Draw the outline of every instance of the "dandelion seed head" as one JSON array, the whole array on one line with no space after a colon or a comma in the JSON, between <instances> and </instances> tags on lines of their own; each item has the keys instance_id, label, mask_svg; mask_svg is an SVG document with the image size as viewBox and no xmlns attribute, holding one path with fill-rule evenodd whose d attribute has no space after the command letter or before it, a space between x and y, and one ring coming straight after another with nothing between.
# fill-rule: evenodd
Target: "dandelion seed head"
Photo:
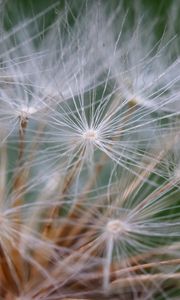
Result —
<instances>
[{"instance_id":1,"label":"dandelion seed head","mask_svg":"<svg viewBox=\"0 0 180 300\"><path fill-rule=\"evenodd\" d=\"M28 116L29 115L31 115L37 112L37 108L36 108L32 106L33 107L23 106L21 108L21 113Z\"/></svg>"},{"instance_id":2,"label":"dandelion seed head","mask_svg":"<svg viewBox=\"0 0 180 300\"><path fill-rule=\"evenodd\" d=\"M162 295L163 299L170 297L163 282L172 277L172 289L176 288L176 281L180 279L180 274L176 266L179 265L179 188L180 170L179 147L179 69L180 61L172 48L173 39L165 32L158 42L152 33L157 22L136 12L141 8L135 0L133 19L128 25L128 18L133 16L125 11L122 4L111 15L109 4L84 2L76 14L75 4L66 3L59 11L59 1L29 19L7 26L1 22L0 26L2 33L0 40L1 53L0 96L1 147L0 158L0 298L22 300L39 299L114 298L114 292L119 298L138 299L153 299ZM52 22L46 15L49 11L52 16Z\"/></svg>"},{"instance_id":3,"label":"dandelion seed head","mask_svg":"<svg viewBox=\"0 0 180 300\"><path fill-rule=\"evenodd\" d=\"M131 98L128 102L130 107L136 106L139 102L137 99L138 98L133 98L135 97Z\"/></svg>"},{"instance_id":4,"label":"dandelion seed head","mask_svg":"<svg viewBox=\"0 0 180 300\"><path fill-rule=\"evenodd\" d=\"M92 129L89 129L83 133L82 136L85 141L93 143L94 142L98 139L98 134L96 130Z\"/></svg>"},{"instance_id":5,"label":"dandelion seed head","mask_svg":"<svg viewBox=\"0 0 180 300\"><path fill-rule=\"evenodd\" d=\"M147 107L151 107L152 105L152 104L148 102L150 101L145 100L143 97L139 96L132 96L128 101L128 103L130 107L135 107L133 106L139 105Z\"/></svg>"},{"instance_id":6,"label":"dandelion seed head","mask_svg":"<svg viewBox=\"0 0 180 300\"><path fill-rule=\"evenodd\" d=\"M16 113L22 122L27 122L27 121L31 116L32 115L37 112L37 109L36 108L32 106L32 107L25 106L21 106L16 112Z\"/></svg>"},{"instance_id":7,"label":"dandelion seed head","mask_svg":"<svg viewBox=\"0 0 180 300\"><path fill-rule=\"evenodd\" d=\"M112 235L115 236L117 236L125 232L127 228L126 227L125 221L124 223L123 221L116 219L112 220L111 220L107 223L106 228L107 232Z\"/></svg>"}]
</instances>

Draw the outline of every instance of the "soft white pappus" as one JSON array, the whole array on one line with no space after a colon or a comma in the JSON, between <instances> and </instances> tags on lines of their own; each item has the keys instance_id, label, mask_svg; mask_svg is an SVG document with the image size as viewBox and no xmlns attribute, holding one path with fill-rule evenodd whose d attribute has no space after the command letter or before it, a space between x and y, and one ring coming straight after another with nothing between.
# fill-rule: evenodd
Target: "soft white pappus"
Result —
<instances>
[{"instance_id":1,"label":"soft white pappus","mask_svg":"<svg viewBox=\"0 0 180 300\"><path fill-rule=\"evenodd\" d=\"M180 62L178 54L173 52L178 42L178 35L167 30L163 32L162 37L158 40L155 33L158 21L152 20L151 16L146 13L138 18L134 17L131 25L129 25L130 12L123 9L121 4L119 10L119 14L113 18L109 15L108 21L102 31L102 36L105 46L102 50L102 54L105 58L105 64L111 75L116 81L119 94L127 101L135 105L148 109L152 112L159 113L165 113L179 115L180 111L179 98L179 84L180 80L179 71Z\"/></svg>"},{"instance_id":2,"label":"soft white pappus","mask_svg":"<svg viewBox=\"0 0 180 300\"><path fill-rule=\"evenodd\" d=\"M73 28L69 25L67 16L71 13L70 9L57 15L55 21L46 28L38 28L37 23L41 21L42 17L46 17L47 12L42 13L29 20L22 21L14 28L8 32L4 31L0 40L1 58L1 68L0 81L1 91L0 96L1 102L0 111L1 119L5 125L11 129L16 128L18 121L17 119L25 116L28 119L32 119L41 121L46 116L56 109L56 104L78 94L80 87L85 91L98 84L98 79L102 73L102 68L99 62L100 58L97 54L96 48L98 48L97 41L96 24L98 24L97 15L92 13L93 7L89 10L85 11L85 15L77 18ZM77 79L80 85L77 87Z\"/></svg>"},{"instance_id":3,"label":"soft white pappus","mask_svg":"<svg viewBox=\"0 0 180 300\"><path fill-rule=\"evenodd\" d=\"M79 91L81 95L72 98L65 102L62 102L57 108L56 112L52 113L48 121L47 133L42 140L47 146L47 151L42 152L42 158L59 162L66 160L67 169L74 165L79 165L79 169L83 167L84 163L92 168L98 160L112 161L115 165L119 165L133 172L136 167L140 169L146 168L146 162L152 160L158 163L157 156L159 144L158 137L163 134L165 139L168 131L166 126L161 125L161 121L166 117L153 116L147 109L142 109L129 103L121 97L114 88L109 94L107 86L104 88L100 86L98 92L94 89L84 94L83 91Z\"/></svg>"},{"instance_id":4,"label":"soft white pappus","mask_svg":"<svg viewBox=\"0 0 180 300\"><path fill-rule=\"evenodd\" d=\"M103 282L103 288L107 290L111 289L111 270L114 264L114 277L116 272L124 277L129 276L136 276L135 269L131 265L131 260L142 259L148 255L152 256L163 248L166 243L169 244L173 239L178 237L178 232L180 227L179 218L178 191L174 189L174 184L167 181L157 188L151 188L151 192L147 191L142 195L141 191L148 184L134 175L133 181L128 185L128 176L126 185L119 185L119 194L111 196L111 200L107 200L104 196L99 196L97 200L91 206L91 210L86 209L86 223L89 217L92 233L92 241L88 249L89 253L99 252L104 257L103 266L104 271ZM143 274L147 274L146 265L142 265L138 270ZM152 284L155 290L160 288L152 278ZM129 287L135 297L136 293L136 289L133 285ZM161 267L161 260L156 260L155 268ZM148 292L148 287L142 283L142 288L144 292ZM169 214L171 210L172 215ZM173 197L174 201L172 202Z\"/></svg>"},{"instance_id":5,"label":"soft white pappus","mask_svg":"<svg viewBox=\"0 0 180 300\"><path fill-rule=\"evenodd\" d=\"M94 299L151 300L171 300L179 297L180 267L180 146L180 101L180 64L177 25L176 2L169 6L169 13L174 17L171 22L168 16L163 28L163 22L145 10L147 1L84 1L53 1L52 5L40 0L35 10L30 0L26 4L29 9L26 13L15 1L5 2L0 8L0 88L0 300L90 300Z\"/></svg>"}]
</instances>

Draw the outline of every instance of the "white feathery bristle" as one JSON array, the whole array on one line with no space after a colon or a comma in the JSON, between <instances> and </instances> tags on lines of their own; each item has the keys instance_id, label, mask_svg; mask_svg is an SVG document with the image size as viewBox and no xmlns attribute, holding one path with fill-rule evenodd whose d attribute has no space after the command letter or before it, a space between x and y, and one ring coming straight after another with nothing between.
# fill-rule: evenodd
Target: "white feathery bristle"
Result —
<instances>
[{"instance_id":1,"label":"white feathery bristle","mask_svg":"<svg viewBox=\"0 0 180 300\"><path fill-rule=\"evenodd\" d=\"M0 300L55 300L96 299L167 300L179 299L180 266L180 188L180 66L178 30L178 0L167 6L168 16L163 28L163 22L145 10L147 1L56 1L51 4L46 1L38 2L37 11L29 1L24 1L29 8L26 13L18 1L0 1Z\"/></svg>"}]
</instances>

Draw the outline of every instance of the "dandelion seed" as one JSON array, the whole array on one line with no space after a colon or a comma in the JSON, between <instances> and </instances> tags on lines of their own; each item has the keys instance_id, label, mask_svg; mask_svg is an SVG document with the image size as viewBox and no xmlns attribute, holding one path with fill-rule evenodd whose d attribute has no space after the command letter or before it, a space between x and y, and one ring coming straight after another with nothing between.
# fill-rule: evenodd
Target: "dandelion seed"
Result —
<instances>
[{"instance_id":1,"label":"dandelion seed","mask_svg":"<svg viewBox=\"0 0 180 300\"><path fill-rule=\"evenodd\" d=\"M119 220L112 220L110 221L109 221L106 227L109 234L111 234L116 237L117 236L120 234L121 234L125 231L126 227L124 223Z\"/></svg>"},{"instance_id":2,"label":"dandelion seed","mask_svg":"<svg viewBox=\"0 0 180 300\"><path fill-rule=\"evenodd\" d=\"M87 130L87 131L83 133L83 139L86 141L91 143L92 141L92 143L98 139L98 136L96 131L92 129L91 129Z\"/></svg>"}]
</instances>

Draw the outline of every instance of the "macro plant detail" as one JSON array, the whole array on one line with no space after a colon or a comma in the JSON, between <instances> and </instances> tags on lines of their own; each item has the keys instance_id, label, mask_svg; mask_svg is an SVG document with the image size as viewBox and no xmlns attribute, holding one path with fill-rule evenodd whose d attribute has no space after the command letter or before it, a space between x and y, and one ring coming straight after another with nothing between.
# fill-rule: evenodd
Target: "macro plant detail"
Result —
<instances>
[{"instance_id":1,"label":"macro plant detail","mask_svg":"<svg viewBox=\"0 0 180 300\"><path fill-rule=\"evenodd\" d=\"M51 300L55 299L66 300L120 299L125 300L178 300L180 296L180 151L180 78L179 33L177 29L179 5L177 1L170 4L163 24L144 5L143 1L122 1L118 4L114 1L54 1L37 9L31 3L26 13L21 2L18 15L19 3L6 0L0 4L0 160L0 300Z\"/></svg>"}]
</instances>

